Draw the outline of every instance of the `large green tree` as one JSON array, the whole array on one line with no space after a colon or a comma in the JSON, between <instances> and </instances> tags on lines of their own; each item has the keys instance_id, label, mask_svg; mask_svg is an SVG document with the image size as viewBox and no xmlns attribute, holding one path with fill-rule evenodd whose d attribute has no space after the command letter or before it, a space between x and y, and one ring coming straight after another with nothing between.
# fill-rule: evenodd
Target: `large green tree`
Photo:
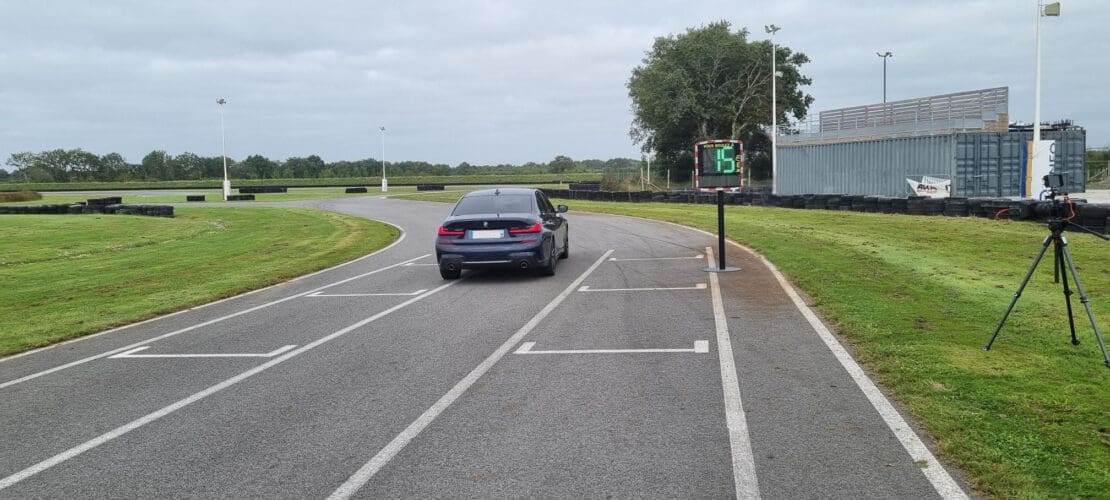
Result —
<instances>
[{"instance_id":1,"label":"large green tree","mask_svg":"<svg viewBox=\"0 0 1110 500\"><path fill-rule=\"evenodd\" d=\"M688 172L691 165L693 144L697 141L715 139L739 139L746 142L771 123L771 44L769 40L749 42L746 28L734 33L726 20L690 30L683 34L656 38L651 50L647 52L642 65L635 68L628 83L634 117L630 136L646 152L654 151L667 168L679 168L678 175ZM812 81L799 72L800 65L809 62L808 56L779 45L776 49L776 70L782 73L777 80L777 114L779 123L786 123L788 118L803 119L813 98L800 89Z\"/></svg>"}]
</instances>

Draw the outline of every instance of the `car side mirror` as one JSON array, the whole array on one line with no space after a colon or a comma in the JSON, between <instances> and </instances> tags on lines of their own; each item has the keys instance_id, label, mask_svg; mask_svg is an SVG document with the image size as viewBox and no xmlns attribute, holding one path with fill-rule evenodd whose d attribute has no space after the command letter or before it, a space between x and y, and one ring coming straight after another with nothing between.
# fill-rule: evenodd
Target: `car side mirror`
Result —
<instances>
[{"instance_id":1,"label":"car side mirror","mask_svg":"<svg viewBox=\"0 0 1110 500\"><path fill-rule=\"evenodd\" d=\"M557 208L557 213L564 213L568 212L569 208L567 205L558 205Z\"/></svg>"}]
</instances>

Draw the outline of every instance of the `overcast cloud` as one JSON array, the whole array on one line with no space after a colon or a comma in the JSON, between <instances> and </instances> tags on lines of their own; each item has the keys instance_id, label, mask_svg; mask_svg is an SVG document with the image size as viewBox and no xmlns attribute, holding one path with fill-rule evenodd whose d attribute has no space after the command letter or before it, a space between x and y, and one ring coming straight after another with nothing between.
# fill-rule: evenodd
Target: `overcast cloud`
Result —
<instances>
[{"instance_id":1,"label":"overcast cloud","mask_svg":"<svg viewBox=\"0 0 1110 500\"><path fill-rule=\"evenodd\" d=\"M781 25L777 41L812 58L802 71L813 79L811 112L882 101L882 63L875 51L893 51L888 67L888 101L998 86L1010 86L1010 120L1032 121L1036 0L898 1L550 1L296 1L0 0L0 162L15 152L77 147L99 154L118 152L134 163L154 149L214 156L221 150L216 98L225 97L228 156L239 159L258 153L274 159L317 154L329 162L382 156L379 126L386 126L387 161L419 160L452 165L545 162L561 154L578 159L640 156L628 135L631 117L626 81L654 39L722 19L749 30L753 39L765 39L764 24ZM1061 17L1043 19L1042 119L1048 121L1069 118L1088 129L1088 147L1110 146L1110 119L1107 108L1110 1L1064 0Z\"/></svg>"}]
</instances>

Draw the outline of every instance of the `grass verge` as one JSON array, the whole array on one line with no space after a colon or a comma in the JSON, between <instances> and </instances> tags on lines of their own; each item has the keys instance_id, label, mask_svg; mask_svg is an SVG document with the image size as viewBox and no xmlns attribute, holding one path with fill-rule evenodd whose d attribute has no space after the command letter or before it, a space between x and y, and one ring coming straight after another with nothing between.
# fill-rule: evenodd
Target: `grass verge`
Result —
<instances>
[{"instance_id":1,"label":"grass verge","mask_svg":"<svg viewBox=\"0 0 1110 500\"><path fill-rule=\"evenodd\" d=\"M924 217L847 212L727 206L725 234L764 255L814 300L814 304L888 393L899 400L937 444L940 456L964 471L975 489L986 496L1040 498L1107 498L1110 491L1110 376L1077 293L1072 297L1080 346L1071 346L1061 285L1053 283L1051 253L1040 265L990 352L982 350L1048 233L1044 224L965 218ZM1069 244L1098 323L1105 333L1110 320L1110 246L1090 235L1068 233ZM716 233L715 205L643 204L558 200L575 210L636 216L674 222ZM429 201L455 202L461 192L422 196Z\"/></svg>"},{"instance_id":2,"label":"grass verge","mask_svg":"<svg viewBox=\"0 0 1110 500\"><path fill-rule=\"evenodd\" d=\"M399 236L395 228L378 222L326 212L305 209L231 208L179 208L175 219L113 215L98 216L0 215L0 282L6 284L0 288L0 355L11 354L216 300L283 281L364 255L391 243Z\"/></svg>"}]
</instances>

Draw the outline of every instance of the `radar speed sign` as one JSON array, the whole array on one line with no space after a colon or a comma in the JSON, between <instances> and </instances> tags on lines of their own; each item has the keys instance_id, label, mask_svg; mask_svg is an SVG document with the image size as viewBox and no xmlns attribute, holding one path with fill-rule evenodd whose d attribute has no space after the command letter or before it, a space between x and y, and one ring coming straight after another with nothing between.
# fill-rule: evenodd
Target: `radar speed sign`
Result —
<instances>
[{"instance_id":1,"label":"radar speed sign","mask_svg":"<svg viewBox=\"0 0 1110 500\"><path fill-rule=\"evenodd\" d=\"M698 188L730 188L742 186L743 146L740 140L712 140L695 143L695 180Z\"/></svg>"}]
</instances>

